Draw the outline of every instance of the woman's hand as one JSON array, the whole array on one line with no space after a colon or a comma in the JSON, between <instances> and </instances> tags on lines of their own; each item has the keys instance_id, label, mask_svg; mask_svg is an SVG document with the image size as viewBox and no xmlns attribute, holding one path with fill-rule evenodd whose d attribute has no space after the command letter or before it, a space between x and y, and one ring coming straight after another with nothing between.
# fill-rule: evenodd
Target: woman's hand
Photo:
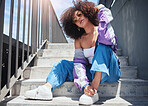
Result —
<instances>
[{"instance_id":1,"label":"woman's hand","mask_svg":"<svg viewBox=\"0 0 148 106\"><path fill-rule=\"evenodd\" d=\"M100 5L96 6L95 11L98 13L100 9L100 8L105 7L103 4L98 4Z\"/></svg>"},{"instance_id":2,"label":"woman's hand","mask_svg":"<svg viewBox=\"0 0 148 106\"><path fill-rule=\"evenodd\" d=\"M95 94L95 90L94 89L91 85L87 85L84 90L85 95L89 96L93 96Z\"/></svg>"}]
</instances>

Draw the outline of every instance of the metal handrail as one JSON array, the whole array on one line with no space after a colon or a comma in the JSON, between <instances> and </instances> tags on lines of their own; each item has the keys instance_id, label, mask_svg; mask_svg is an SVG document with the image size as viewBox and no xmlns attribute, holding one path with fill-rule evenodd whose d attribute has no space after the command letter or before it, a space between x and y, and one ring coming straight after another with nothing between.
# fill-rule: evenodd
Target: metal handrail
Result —
<instances>
[{"instance_id":1,"label":"metal handrail","mask_svg":"<svg viewBox=\"0 0 148 106\"><path fill-rule=\"evenodd\" d=\"M29 5L28 20L27 25L28 23L28 32L25 32L26 21L25 21L27 16L26 13L26 0L24 0L24 9L23 28L22 55L22 66L18 68L18 61L19 53L18 53L20 49L19 48L19 40L20 34L19 36L20 29L19 31L20 17L20 7L22 2L20 1L22 0L18 0L17 27L16 36L17 34L16 41L16 61L15 66L16 66L15 70L15 74L11 76L11 70L12 46L12 39L13 19L13 12L14 0L11 0L10 18L9 33L9 43L8 68L7 83L0 91L0 101L2 101L4 97L5 97L17 80L20 77L23 72L35 57L39 51L44 46L45 46L48 41L53 42L67 42L65 37L62 31L51 3L50 0L29 0ZM4 41L3 40L4 17L5 4L5 0L0 0L0 14L3 14L1 15L0 16L0 88L1 88L2 68L3 60L2 62L3 45ZM27 58L28 59L24 60L24 47L25 33L29 34L28 35L27 42ZM30 19L32 16L32 21L30 21ZM31 12L31 6L32 8L32 15ZM30 27L31 29L31 33L29 33L30 31ZM29 43L31 40L31 44ZM31 51L30 49L31 47Z\"/></svg>"}]
</instances>

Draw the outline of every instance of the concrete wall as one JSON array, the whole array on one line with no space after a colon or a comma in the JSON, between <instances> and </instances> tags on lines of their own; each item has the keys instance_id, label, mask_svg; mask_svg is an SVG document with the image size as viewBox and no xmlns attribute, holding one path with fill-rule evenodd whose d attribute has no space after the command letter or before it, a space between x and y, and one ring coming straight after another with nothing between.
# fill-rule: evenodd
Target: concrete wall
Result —
<instances>
[{"instance_id":1,"label":"concrete wall","mask_svg":"<svg viewBox=\"0 0 148 106\"><path fill-rule=\"evenodd\" d=\"M114 20L112 23L113 26L118 39L118 48L121 48L123 53L123 55L128 55L129 57L129 64L132 65L137 66L138 68L138 78L145 79L147 79L148 81L148 49L147 45L148 41L148 0L116 0L116 1L113 7L112 6L112 11L114 19Z\"/></svg>"},{"instance_id":2,"label":"concrete wall","mask_svg":"<svg viewBox=\"0 0 148 106\"><path fill-rule=\"evenodd\" d=\"M43 36L43 40L46 39L50 41L48 42L55 43L67 43L66 37L65 37L61 27L58 20L53 7L50 1L51 0L43 0L42 3L42 8L43 6L42 11L42 19L41 17L42 21L41 28L41 33Z\"/></svg>"},{"instance_id":3,"label":"concrete wall","mask_svg":"<svg viewBox=\"0 0 148 106\"><path fill-rule=\"evenodd\" d=\"M50 6L48 11L49 13L49 26L46 28L50 28L46 30L49 30L49 41L53 43L67 43L67 41L66 37L65 37L61 27L58 20L54 10L50 1L48 1Z\"/></svg>"},{"instance_id":4,"label":"concrete wall","mask_svg":"<svg viewBox=\"0 0 148 106\"><path fill-rule=\"evenodd\" d=\"M53 22L52 26L53 25L52 29L53 27L52 32L53 36L52 37L52 42L55 43L67 43L66 37L65 37L61 27L59 23L60 22L56 20L58 20L56 16L57 15L52 15L52 24Z\"/></svg>"}]
</instances>

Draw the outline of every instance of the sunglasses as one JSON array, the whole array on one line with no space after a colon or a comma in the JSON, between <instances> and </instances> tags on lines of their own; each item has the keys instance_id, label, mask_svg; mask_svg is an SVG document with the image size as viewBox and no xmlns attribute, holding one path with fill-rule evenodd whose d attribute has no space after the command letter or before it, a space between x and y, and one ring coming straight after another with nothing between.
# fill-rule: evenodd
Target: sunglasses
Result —
<instances>
[{"instance_id":1,"label":"sunglasses","mask_svg":"<svg viewBox=\"0 0 148 106\"><path fill-rule=\"evenodd\" d=\"M78 11L76 15L79 17L82 17L83 13L80 11ZM76 17L74 17L73 20L74 24L75 23L78 21Z\"/></svg>"}]
</instances>

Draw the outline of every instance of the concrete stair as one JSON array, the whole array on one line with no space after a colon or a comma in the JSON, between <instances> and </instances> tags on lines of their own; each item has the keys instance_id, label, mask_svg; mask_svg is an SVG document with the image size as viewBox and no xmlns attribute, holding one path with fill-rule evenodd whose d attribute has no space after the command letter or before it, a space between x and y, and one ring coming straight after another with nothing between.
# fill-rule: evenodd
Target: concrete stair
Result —
<instances>
[{"instance_id":1,"label":"concrete stair","mask_svg":"<svg viewBox=\"0 0 148 106\"><path fill-rule=\"evenodd\" d=\"M15 96L8 98L0 104L1 106L7 106L5 105L10 106L79 106L79 105L78 98L70 97L64 97L66 96L58 97L54 97L52 101L47 101L31 100L27 100L22 96ZM92 105L90 106L147 106L148 102L147 100L148 98L146 97L118 97L114 98L110 97L101 97L99 101ZM84 106L82 105L81 105L80 106ZM2 103L3 105L1 105Z\"/></svg>"},{"instance_id":2,"label":"concrete stair","mask_svg":"<svg viewBox=\"0 0 148 106\"><path fill-rule=\"evenodd\" d=\"M23 75L23 77L26 79L30 79L28 78L33 79L38 79L38 75L40 74L40 78L43 79L45 79L48 75L50 72L52 68L52 66L47 67L39 66L33 66L35 67L31 67L27 68ZM122 75L121 73L121 78L131 78L129 79L137 78L137 67L135 66L121 66L120 68Z\"/></svg>"},{"instance_id":3,"label":"concrete stair","mask_svg":"<svg viewBox=\"0 0 148 106\"><path fill-rule=\"evenodd\" d=\"M60 61L61 59L64 60L68 60L72 61L73 59L73 57L65 57L61 55L63 57L55 57L57 56L53 57L38 57L37 60L36 66L47 67L48 66L52 66L56 63ZM126 56L121 56L119 57L120 63L120 65L123 66L127 66L128 64L128 57Z\"/></svg>"},{"instance_id":4,"label":"concrete stair","mask_svg":"<svg viewBox=\"0 0 148 106\"><path fill-rule=\"evenodd\" d=\"M1 102L0 106L2 105L13 106L58 106L75 105L73 106L79 105L78 101L79 97L84 93L80 91L80 90L76 88L73 82L66 82L61 86L58 88L53 92L54 98L52 101L47 101L29 100L25 100L24 95L25 91L36 88L37 87L45 83L45 79L48 75L54 64L59 61L63 59L69 60L73 61L74 49L74 45L71 43L49 43L47 49L45 49L41 50L38 54L38 56L34 66L33 67L29 67L24 71L23 75L23 79L17 81L11 91L12 97L7 98L3 101ZM100 100L95 104L91 106L99 106L97 105L106 106L120 106L118 105L125 106L133 105L136 106L148 106L148 81L146 80L137 79L137 67L135 66L129 66L128 61L128 56L122 56L122 50L118 49L117 53L119 57L121 64L120 69L122 74L120 79L118 82L110 84L108 83L104 83L99 86L98 91L100 98Z\"/></svg>"},{"instance_id":5,"label":"concrete stair","mask_svg":"<svg viewBox=\"0 0 148 106\"><path fill-rule=\"evenodd\" d=\"M109 84L110 83L104 83L99 85L98 92L100 97L105 97L109 96L110 97L114 97L118 95L119 96L147 96L148 94L148 81L137 79L120 79L118 82ZM19 80L15 85L11 92L13 96L17 96L19 95L23 96L27 90L33 89L45 83L46 80L44 79L28 79L26 80ZM58 88L53 92L54 96L61 96L74 97L78 97L82 95L82 92L78 89L75 86L73 82L65 82L63 85Z\"/></svg>"}]
</instances>

